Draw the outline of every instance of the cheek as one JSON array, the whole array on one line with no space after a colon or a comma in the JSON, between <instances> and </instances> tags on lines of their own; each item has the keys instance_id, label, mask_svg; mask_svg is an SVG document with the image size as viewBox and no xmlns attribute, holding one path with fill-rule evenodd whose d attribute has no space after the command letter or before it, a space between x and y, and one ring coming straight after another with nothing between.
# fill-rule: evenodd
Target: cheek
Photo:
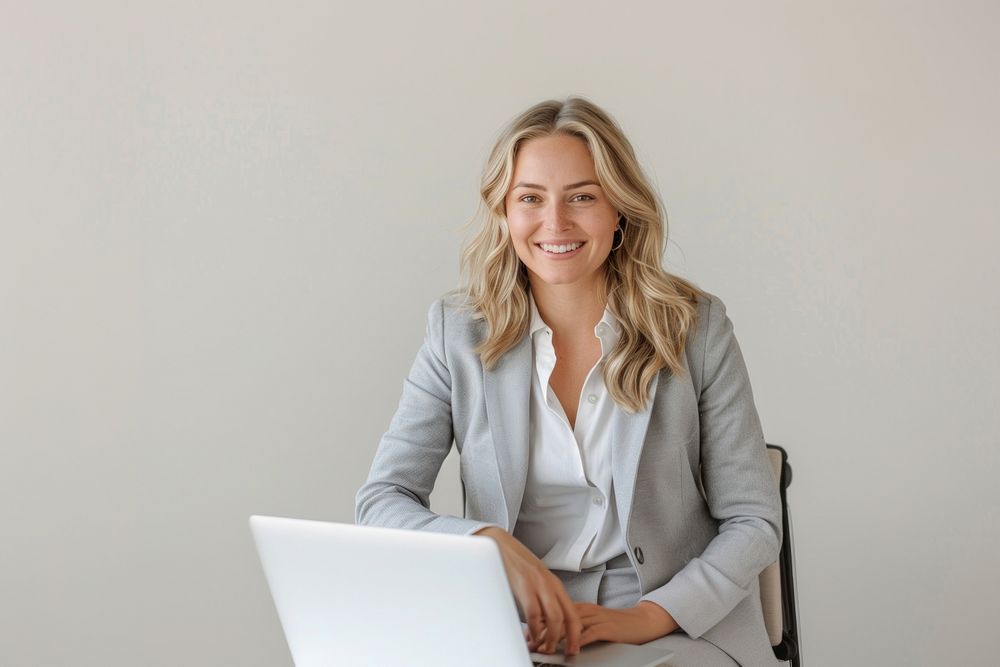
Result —
<instances>
[{"instance_id":1,"label":"cheek","mask_svg":"<svg viewBox=\"0 0 1000 667\"><path fill-rule=\"evenodd\" d=\"M520 235L512 233L512 244L515 252L522 261L531 261L531 245L527 240L524 235Z\"/></svg>"},{"instance_id":2,"label":"cheek","mask_svg":"<svg viewBox=\"0 0 1000 667\"><path fill-rule=\"evenodd\" d=\"M507 217L507 224L510 235L514 244L518 246L526 246L531 233L530 224L522 217L515 215Z\"/></svg>"}]
</instances>

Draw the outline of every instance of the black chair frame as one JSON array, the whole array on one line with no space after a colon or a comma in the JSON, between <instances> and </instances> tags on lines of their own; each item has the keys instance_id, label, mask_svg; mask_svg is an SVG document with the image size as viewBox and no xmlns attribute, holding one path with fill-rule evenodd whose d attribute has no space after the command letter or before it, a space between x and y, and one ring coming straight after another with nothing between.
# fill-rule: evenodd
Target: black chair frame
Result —
<instances>
[{"instance_id":1,"label":"black chair frame","mask_svg":"<svg viewBox=\"0 0 1000 667\"><path fill-rule=\"evenodd\" d=\"M783 661L789 661L792 667L801 667L802 664L794 567L794 550L786 491L792 480L792 469L788 461L787 451L779 445L767 444L767 448L781 452L781 469L779 485L782 508L782 527L784 537L779 555L780 567L781 599L783 619L782 641L773 648L776 658Z\"/></svg>"}]
</instances>

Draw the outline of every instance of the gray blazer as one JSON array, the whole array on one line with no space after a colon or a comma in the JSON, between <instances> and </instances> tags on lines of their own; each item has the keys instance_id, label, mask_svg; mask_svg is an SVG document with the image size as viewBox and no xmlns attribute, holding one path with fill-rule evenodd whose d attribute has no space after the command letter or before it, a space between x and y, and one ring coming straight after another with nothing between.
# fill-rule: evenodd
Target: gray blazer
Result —
<instances>
[{"instance_id":1,"label":"gray blazer","mask_svg":"<svg viewBox=\"0 0 1000 667\"><path fill-rule=\"evenodd\" d=\"M776 665L765 630L757 583L759 572L777 559L782 538L780 499L774 482L744 360L723 302L711 294L700 299L697 325L688 338L683 362L688 372L680 377L663 368L654 380L652 405L634 415L616 408L612 433L612 475L615 500L629 557L640 581L643 597L664 605L689 637L710 640L742 665ZM528 334L488 372L472 350L485 336L486 323L455 307L458 296L448 293L430 306L425 339L405 381L399 405L378 447L368 478L356 496L356 520L358 524L468 534L492 524L513 531L524 491L528 461L528 416L533 358ZM465 517L436 514L429 509L429 496L453 440L459 452Z\"/></svg>"}]
</instances>

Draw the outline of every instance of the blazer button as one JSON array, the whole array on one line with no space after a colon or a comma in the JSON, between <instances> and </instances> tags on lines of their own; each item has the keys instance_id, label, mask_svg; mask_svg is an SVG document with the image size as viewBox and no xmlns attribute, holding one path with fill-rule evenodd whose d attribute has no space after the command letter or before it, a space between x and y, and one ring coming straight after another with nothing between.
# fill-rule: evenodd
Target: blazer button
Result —
<instances>
[{"instance_id":1,"label":"blazer button","mask_svg":"<svg viewBox=\"0 0 1000 667\"><path fill-rule=\"evenodd\" d=\"M636 560L639 564L643 564L644 560L643 553L640 547L636 546L634 550L634 553Z\"/></svg>"}]
</instances>

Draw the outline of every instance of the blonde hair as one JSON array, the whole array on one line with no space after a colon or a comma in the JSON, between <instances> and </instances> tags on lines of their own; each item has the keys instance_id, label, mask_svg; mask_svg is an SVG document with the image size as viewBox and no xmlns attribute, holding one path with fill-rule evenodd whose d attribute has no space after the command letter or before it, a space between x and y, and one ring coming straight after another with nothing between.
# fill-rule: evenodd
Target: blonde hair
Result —
<instances>
[{"instance_id":1,"label":"blonde hair","mask_svg":"<svg viewBox=\"0 0 1000 667\"><path fill-rule=\"evenodd\" d=\"M586 98L571 96L562 101L549 100L538 103L512 119L502 131L487 160L482 177L478 213L467 223L476 227L474 235L463 247L461 259L462 286L450 293L460 295L465 306L474 310L474 317L487 323L487 336L475 349L486 369L492 369L501 357L526 335L530 320L527 269L515 253L506 223L505 199L512 180L517 151L525 141L559 133L578 137L586 143L593 159L598 180L610 201L622 215L623 242L606 260L601 296L620 323L621 335L604 364L604 382L614 402L630 413L644 408L654 376L665 366L676 374L683 374L682 357L687 336L697 320L697 297L705 293L688 281L665 271L661 264L667 241L666 219L659 198L645 176L624 133L608 114Z\"/></svg>"}]
</instances>

